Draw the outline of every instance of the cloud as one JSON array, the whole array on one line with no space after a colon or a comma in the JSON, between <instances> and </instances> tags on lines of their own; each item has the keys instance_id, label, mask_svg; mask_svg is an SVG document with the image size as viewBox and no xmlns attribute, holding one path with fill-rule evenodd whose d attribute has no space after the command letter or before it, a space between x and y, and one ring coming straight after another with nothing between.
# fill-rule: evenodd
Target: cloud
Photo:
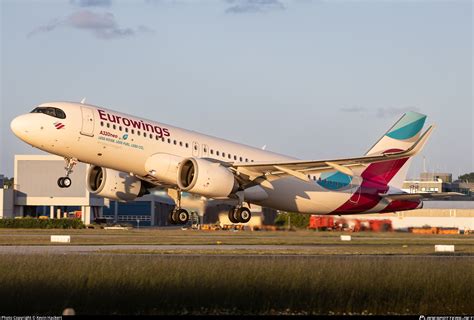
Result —
<instances>
[{"instance_id":1,"label":"cloud","mask_svg":"<svg viewBox=\"0 0 474 320\"><path fill-rule=\"evenodd\" d=\"M376 111L376 116L380 118L383 118L397 116L409 111L413 111L418 112L420 108L416 107L388 107L384 108L378 108Z\"/></svg>"},{"instance_id":2,"label":"cloud","mask_svg":"<svg viewBox=\"0 0 474 320\"><path fill-rule=\"evenodd\" d=\"M74 5L76 5L80 7L108 7L111 5L112 1L110 0L70 0L70 3Z\"/></svg>"},{"instance_id":3,"label":"cloud","mask_svg":"<svg viewBox=\"0 0 474 320\"><path fill-rule=\"evenodd\" d=\"M231 6L227 8L225 12L233 14L252 13L261 13L278 10L282 10L287 9L282 2L278 0L226 0Z\"/></svg>"},{"instance_id":4,"label":"cloud","mask_svg":"<svg viewBox=\"0 0 474 320\"><path fill-rule=\"evenodd\" d=\"M348 113L361 113L366 111L368 110L364 107L356 106L352 106L354 107L343 107L339 109L340 111Z\"/></svg>"},{"instance_id":5,"label":"cloud","mask_svg":"<svg viewBox=\"0 0 474 320\"><path fill-rule=\"evenodd\" d=\"M130 28L123 28L119 27L113 14L108 12L102 13L96 13L89 10L82 10L73 13L65 18L63 19L56 19L46 25L40 26L31 32L26 36L31 37L38 34L50 32L60 27L68 27L80 30L84 30L89 32L99 39L114 39L128 37L136 35L138 33L149 33L154 31L146 26L140 26L136 29Z\"/></svg>"}]
</instances>

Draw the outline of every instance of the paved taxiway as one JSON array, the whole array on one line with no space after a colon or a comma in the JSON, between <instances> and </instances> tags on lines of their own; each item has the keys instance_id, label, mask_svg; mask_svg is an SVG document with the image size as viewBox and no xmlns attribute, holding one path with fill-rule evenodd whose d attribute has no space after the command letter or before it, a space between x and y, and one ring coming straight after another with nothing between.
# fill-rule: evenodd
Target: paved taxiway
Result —
<instances>
[{"instance_id":1,"label":"paved taxiway","mask_svg":"<svg viewBox=\"0 0 474 320\"><path fill-rule=\"evenodd\" d=\"M107 252L119 250L136 251L146 250L153 251L190 250L204 250L208 251L223 250L233 250L272 251L276 253L280 251L295 250L307 250L310 246L286 245L213 245L21 245L19 246L0 246L0 254L34 254L38 253L55 254L78 253L100 253L102 250Z\"/></svg>"},{"instance_id":2,"label":"paved taxiway","mask_svg":"<svg viewBox=\"0 0 474 320\"><path fill-rule=\"evenodd\" d=\"M31 255L40 254L62 255L71 254L83 254L87 255L94 254L116 255L114 254L126 255L130 254L170 256L205 256L209 255L216 256L256 256L263 257L267 256L282 257L289 257L293 256L306 257L318 257L322 256L343 257L373 257L377 256L390 257L405 257L409 258L422 257L449 258L465 258L474 259L474 255L466 254L441 255L437 254L400 254L396 253L388 254L381 253L375 254L353 254L347 253L319 254L317 249L333 247L332 245L301 246L297 245L22 245L20 246L0 246L0 255L5 254ZM212 254L217 251L222 254ZM232 251L227 253L224 251Z\"/></svg>"}]
</instances>

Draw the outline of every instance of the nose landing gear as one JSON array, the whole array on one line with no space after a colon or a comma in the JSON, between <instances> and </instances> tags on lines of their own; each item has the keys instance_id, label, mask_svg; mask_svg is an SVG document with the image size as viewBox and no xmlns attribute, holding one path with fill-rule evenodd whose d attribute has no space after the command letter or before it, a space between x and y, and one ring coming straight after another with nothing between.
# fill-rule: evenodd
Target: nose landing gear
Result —
<instances>
[{"instance_id":1,"label":"nose landing gear","mask_svg":"<svg viewBox=\"0 0 474 320\"><path fill-rule=\"evenodd\" d=\"M73 171L73 167L77 164L77 159L73 158L65 158L66 166L65 168L66 172L66 176L64 177L60 177L57 181L58 186L61 188L68 188L71 186L72 182L69 176Z\"/></svg>"},{"instance_id":2,"label":"nose landing gear","mask_svg":"<svg viewBox=\"0 0 474 320\"><path fill-rule=\"evenodd\" d=\"M58 186L61 188L69 188L71 186L72 182L70 178L68 177L60 177L57 182Z\"/></svg>"}]
</instances>

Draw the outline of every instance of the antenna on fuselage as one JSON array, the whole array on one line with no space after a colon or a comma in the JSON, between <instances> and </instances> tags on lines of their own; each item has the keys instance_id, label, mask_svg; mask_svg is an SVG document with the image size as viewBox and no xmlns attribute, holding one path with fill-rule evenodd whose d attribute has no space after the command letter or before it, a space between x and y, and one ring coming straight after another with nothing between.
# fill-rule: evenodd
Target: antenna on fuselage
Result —
<instances>
[{"instance_id":1,"label":"antenna on fuselage","mask_svg":"<svg viewBox=\"0 0 474 320\"><path fill-rule=\"evenodd\" d=\"M81 102L79 103L84 104L86 100L86 97L84 97L81 101Z\"/></svg>"},{"instance_id":2,"label":"antenna on fuselage","mask_svg":"<svg viewBox=\"0 0 474 320\"><path fill-rule=\"evenodd\" d=\"M266 145L264 145L264 147L263 145L261 149L264 150L266 149Z\"/></svg>"}]
</instances>

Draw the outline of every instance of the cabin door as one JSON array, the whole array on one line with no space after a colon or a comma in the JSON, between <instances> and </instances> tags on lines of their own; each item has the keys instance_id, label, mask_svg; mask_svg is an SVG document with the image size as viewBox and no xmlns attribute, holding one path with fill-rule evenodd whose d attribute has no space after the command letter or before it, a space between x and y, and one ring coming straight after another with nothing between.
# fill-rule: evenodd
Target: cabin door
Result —
<instances>
[{"instance_id":1,"label":"cabin door","mask_svg":"<svg viewBox=\"0 0 474 320\"><path fill-rule=\"evenodd\" d=\"M81 106L82 118L82 125L80 133L87 136L93 137L94 135L94 110L84 106Z\"/></svg>"}]
</instances>

